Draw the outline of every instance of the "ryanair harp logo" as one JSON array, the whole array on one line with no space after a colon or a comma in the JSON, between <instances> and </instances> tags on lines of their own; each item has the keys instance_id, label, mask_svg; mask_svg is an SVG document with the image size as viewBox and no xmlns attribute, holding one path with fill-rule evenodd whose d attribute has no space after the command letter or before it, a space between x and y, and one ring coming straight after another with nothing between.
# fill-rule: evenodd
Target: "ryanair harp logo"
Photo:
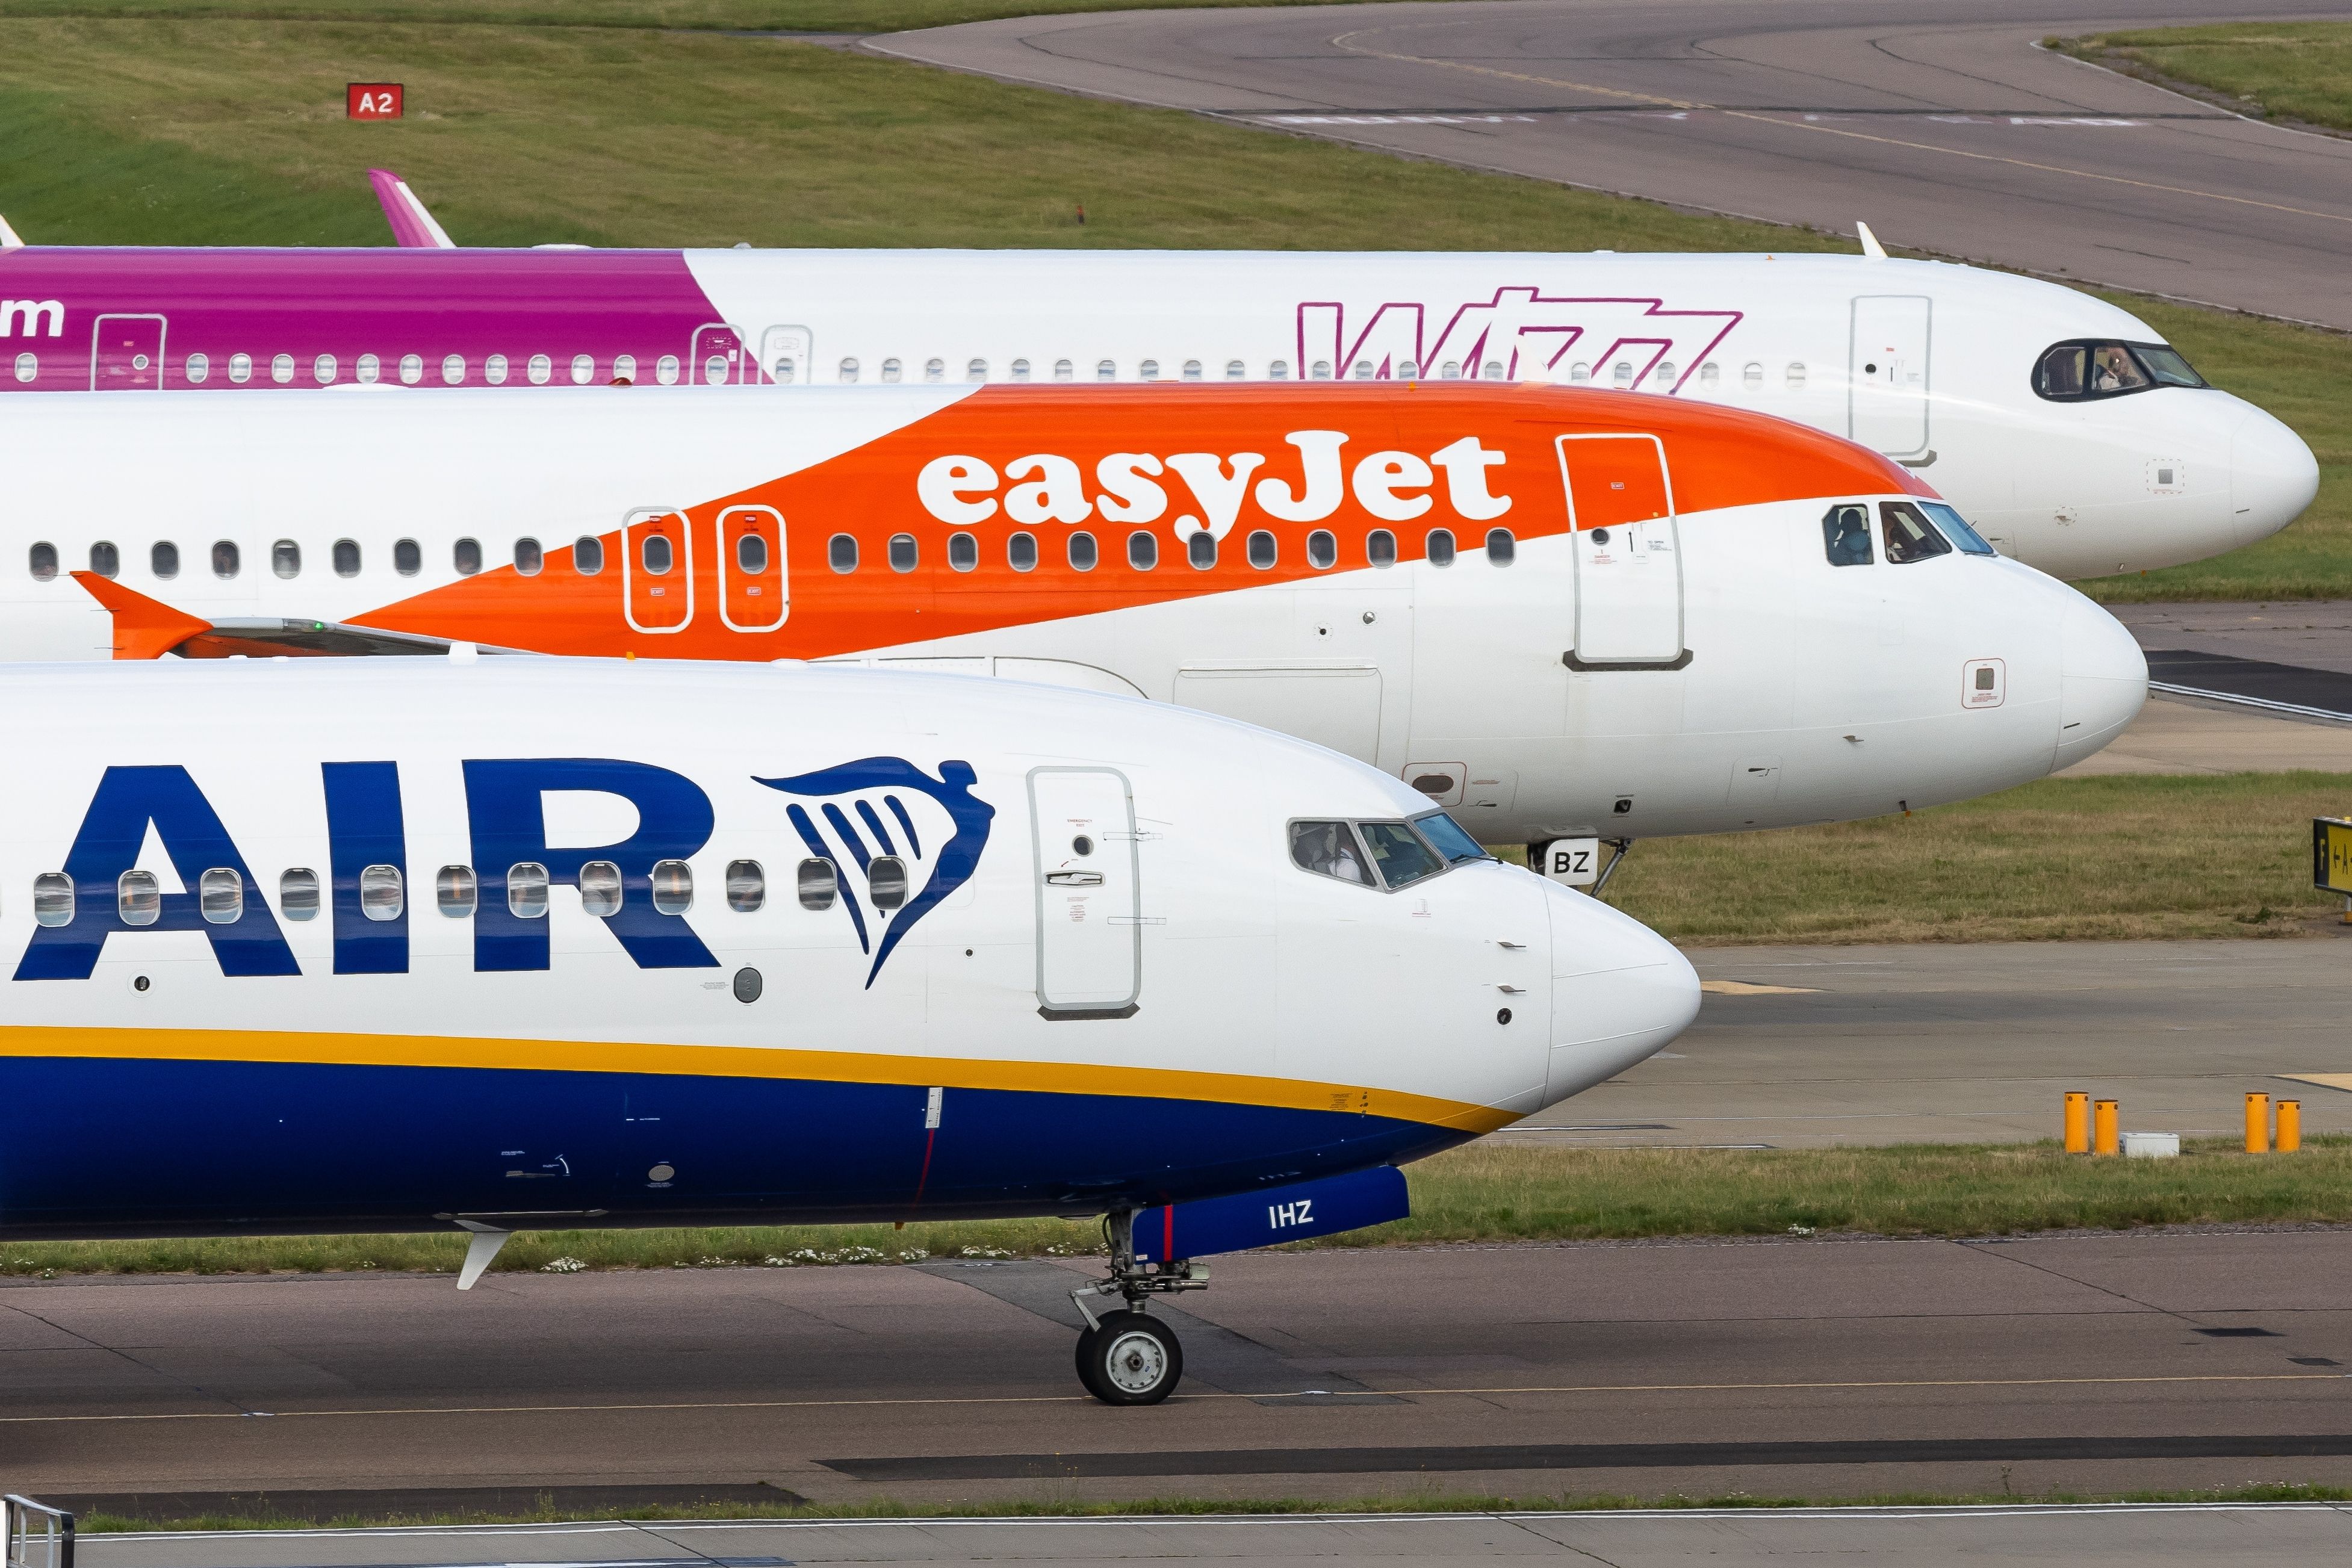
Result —
<instances>
[{"instance_id":1,"label":"ryanair harp logo","mask_svg":"<svg viewBox=\"0 0 2352 1568\"><path fill-rule=\"evenodd\" d=\"M810 798L814 810L796 800L787 807L787 816L814 859L831 864L832 886L802 887L802 898L822 907L836 895L849 914L863 951L874 955L866 983L869 988L883 964L913 925L969 881L988 839L995 808L970 793L977 774L967 761L943 760L936 779L901 758L876 757L785 779L756 779L756 782L787 794ZM872 908L866 909L849 874L852 865L861 873Z\"/></svg>"}]
</instances>

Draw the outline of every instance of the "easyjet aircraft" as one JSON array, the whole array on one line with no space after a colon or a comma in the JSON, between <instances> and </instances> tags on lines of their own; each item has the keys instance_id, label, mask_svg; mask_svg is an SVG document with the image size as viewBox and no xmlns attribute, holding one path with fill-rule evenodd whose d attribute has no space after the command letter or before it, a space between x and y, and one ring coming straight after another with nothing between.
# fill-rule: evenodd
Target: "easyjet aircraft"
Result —
<instances>
[{"instance_id":1,"label":"easyjet aircraft","mask_svg":"<svg viewBox=\"0 0 2352 1568\"><path fill-rule=\"evenodd\" d=\"M2137 570L2212 556L2275 533L2316 493L2316 461L2296 435L2264 412L2208 385L2158 332L2128 312L2068 287L1969 267L1868 256L849 251L151 250L24 246L0 255L0 390L192 389L221 392L364 384L514 389L610 382L929 383L1527 380L1587 384L1779 415L1863 443L1923 473L2005 553L2065 578ZM412 243L437 245L429 216L400 185L384 201Z\"/></svg>"},{"instance_id":2,"label":"easyjet aircraft","mask_svg":"<svg viewBox=\"0 0 2352 1568\"><path fill-rule=\"evenodd\" d=\"M757 396L718 389L288 397L257 420L250 405L200 395L19 400L0 424L0 485L19 566L0 573L0 655L23 658L378 651L463 642L548 653L726 659L919 659L1121 691L1265 723L1374 762L1454 808L1486 843L1702 832L1864 816L1988 792L2043 775L2104 746L2142 705L2146 665L2129 633L2088 599L1989 548L1909 471L1849 443L1753 413L1597 391L1465 384L1409 387L871 388Z\"/></svg>"},{"instance_id":3,"label":"easyjet aircraft","mask_svg":"<svg viewBox=\"0 0 2352 1568\"><path fill-rule=\"evenodd\" d=\"M0 845L0 1099L21 1113L0 1145L0 1239L469 1230L468 1286L511 1229L1108 1214L1109 1276L1083 1284L1079 1375L1106 1401L1149 1404L1176 1385L1181 1352L1150 1298L1207 1283L1192 1258L1391 1219L1407 1212L1398 1165L1463 1142L1609 1078L1670 1041L1696 1014L1697 979L1674 947L1619 913L1492 860L1446 814L1392 778L1283 737L1171 707L999 682L847 670L465 657L19 669L9 676L10 720L40 739L1 758L10 827Z\"/></svg>"}]
</instances>

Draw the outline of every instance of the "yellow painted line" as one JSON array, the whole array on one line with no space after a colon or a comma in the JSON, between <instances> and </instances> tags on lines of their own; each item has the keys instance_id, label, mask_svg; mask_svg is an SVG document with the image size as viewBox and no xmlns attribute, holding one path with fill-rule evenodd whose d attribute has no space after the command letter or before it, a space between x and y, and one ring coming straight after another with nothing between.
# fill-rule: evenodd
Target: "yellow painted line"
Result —
<instances>
[{"instance_id":1,"label":"yellow painted line","mask_svg":"<svg viewBox=\"0 0 2352 1568\"><path fill-rule=\"evenodd\" d=\"M1385 52L1355 47L1349 41L1360 36L1358 32L1336 37L1334 46L1361 56L1442 68L1507 79L1560 88L1685 111L1707 110L1733 119L1850 138L1877 143L2169 193L2179 194L2340 223L2352 223L2352 216L2211 192L1884 136L1767 114L1718 109L1709 104L1448 60Z\"/></svg>"},{"instance_id":2,"label":"yellow painted line","mask_svg":"<svg viewBox=\"0 0 2352 1568\"><path fill-rule=\"evenodd\" d=\"M1415 1093L1360 1086L1181 1070L1032 1061L940 1058L772 1048L378 1034L30 1026L0 1026L0 1056L571 1071L789 1080L1177 1100L1270 1108L1366 1113L1473 1133L1492 1132L1518 1119L1518 1113Z\"/></svg>"},{"instance_id":3,"label":"yellow painted line","mask_svg":"<svg viewBox=\"0 0 2352 1568\"><path fill-rule=\"evenodd\" d=\"M1705 993L1731 996L1819 994L1819 988L1755 984L1729 979L1703 980L1699 988Z\"/></svg>"},{"instance_id":4,"label":"yellow painted line","mask_svg":"<svg viewBox=\"0 0 2352 1568\"><path fill-rule=\"evenodd\" d=\"M2340 1091L2352 1092L2352 1073L2328 1072L2311 1073L2287 1073L2273 1075L2284 1080L2307 1083Z\"/></svg>"},{"instance_id":5,"label":"yellow painted line","mask_svg":"<svg viewBox=\"0 0 2352 1568\"><path fill-rule=\"evenodd\" d=\"M268 1412L236 1410L223 1411L0 1416L0 1425L14 1425L451 1416L567 1415L606 1413L699 1412L912 1406L1087 1404L1090 1396L1075 1394L1061 1396L847 1398L715 1402L659 1402L536 1406L358 1407ZM2347 1375L2313 1373L2288 1375L2196 1375L2144 1376L1701 1384L1548 1385L1178 1394L1171 1400L1201 1402L1308 1397L1490 1396L1543 1395L1827 1391L1993 1387L2086 1386L2346 1381Z\"/></svg>"}]
</instances>

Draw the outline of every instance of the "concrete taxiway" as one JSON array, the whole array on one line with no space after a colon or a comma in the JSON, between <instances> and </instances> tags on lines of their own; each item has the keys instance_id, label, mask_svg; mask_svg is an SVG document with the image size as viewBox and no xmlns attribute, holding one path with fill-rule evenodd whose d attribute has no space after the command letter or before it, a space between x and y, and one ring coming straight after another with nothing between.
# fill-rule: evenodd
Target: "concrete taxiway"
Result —
<instances>
[{"instance_id":1,"label":"concrete taxiway","mask_svg":"<svg viewBox=\"0 0 2352 1568\"><path fill-rule=\"evenodd\" d=\"M1243 1255L1217 1261L1217 1284L1171 1313L1188 1349L1186 1387L1165 1406L1112 1410L1078 1394L1070 1364L1081 1261L493 1276L462 1295L447 1277L100 1278L0 1287L0 1473L31 1496L169 1513L172 1496L268 1493L300 1516L310 1491L373 1491L388 1511L407 1492L486 1488L766 1486L812 1500L952 1505L1013 1499L1713 1496L1970 1495L2352 1481L2352 1312L2338 1287L2352 1260L2352 1228L2085 1235L1974 1243L1810 1239L1452 1248Z\"/></svg>"},{"instance_id":2,"label":"concrete taxiway","mask_svg":"<svg viewBox=\"0 0 2352 1568\"><path fill-rule=\"evenodd\" d=\"M1894 245L2352 329L2352 301L2340 286L2340 258L2352 225L2352 141L2272 126L2033 47L2040 38L2136 26L2275 16L2264 0L1972 0L1961 14L1885 0L1456 0L1454 4L1139 12L1018 18L887 36L862 47L888 56L1129 101L1202 111L1281 131L1686 205L1851 233L1859 217ZM2325 0L2299 15L2352 16L2345 0Z\"/></svg>"},{"instance_id":3,"label":"concrete taxiway","mask_svg":"<svg viewBox=\"0 0 2352 1568\"><path fill-rule=\"evenodd\" d=\"M1768 1510L1179 1518L738 1521L218 1535L158 1534L96 1537L82 1542L83 1561L99 1568L277 1568L505 1562L664 1568L805 1563L1190 1563L1439 1564L1506 1561L1604 1563L1622 1568L1810 1561L1835 1553L1881 1564L1940 1563L1978 1557L2080 1568L2137 1568L2149 1563L2310 1564L2342 1562L2352 1551L2352 1508L2325 1504Z\"/></svg>"}]
</instances>

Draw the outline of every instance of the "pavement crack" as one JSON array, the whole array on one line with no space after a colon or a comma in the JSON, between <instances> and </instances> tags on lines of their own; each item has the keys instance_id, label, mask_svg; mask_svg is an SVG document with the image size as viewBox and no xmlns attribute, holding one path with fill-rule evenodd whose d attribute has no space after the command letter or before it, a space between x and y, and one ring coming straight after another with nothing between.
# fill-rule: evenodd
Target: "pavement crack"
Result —
<instances>
[{"instance_id":1,"label":"pavement crack","mask_svg":"<svg viewBox=\"0 0 2352 1568\"><path fill-rule=\"evenodd\" d=\"M2009 1250L1992 1251L1991 1244L1963 1240L1952 1245L1975 1249L1987 1255L2027 1268L2189 1324L2195 1325L2196 1316L2167 1308L2110 1286L2096 1283L2035 1261Z\"/></svg>"},{"instance_id":2,"label":"pavement crack","mask_svg":"<svg viewBox=\"0 0 2352 1568\"><path fill-rule=\"evenodd\" d=\"M13 1301L1 1303L7 1310L37 1322L85 1345L205 1399L226 1406L246 1416L265 1416L242 1400L210 1388L143 1360L121 1347L108 1344Z\"/></svg>"}]
</instances>

